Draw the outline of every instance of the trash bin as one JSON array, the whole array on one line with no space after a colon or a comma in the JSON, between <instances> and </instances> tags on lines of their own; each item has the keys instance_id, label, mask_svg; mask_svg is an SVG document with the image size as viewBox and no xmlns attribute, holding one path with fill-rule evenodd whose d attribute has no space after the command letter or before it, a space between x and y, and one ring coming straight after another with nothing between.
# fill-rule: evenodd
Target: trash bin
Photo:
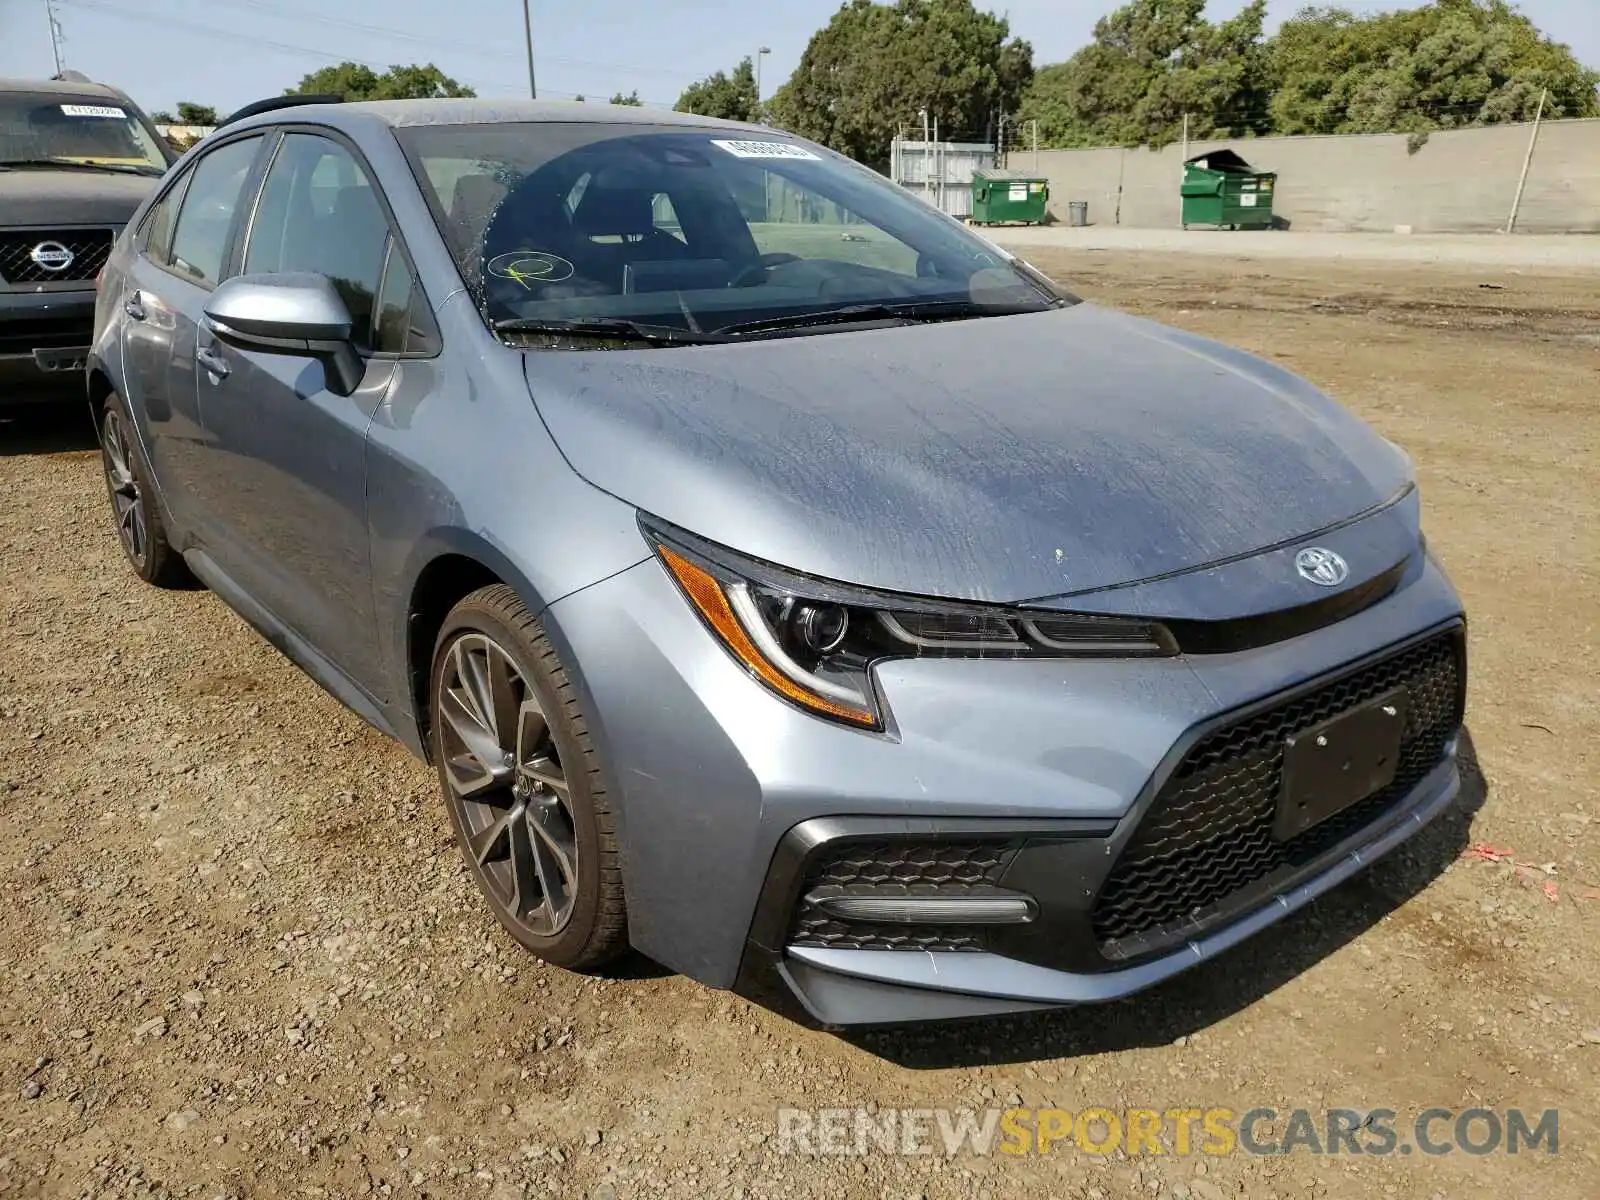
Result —
<instances>
[{"instance_id":1,"label":"trash bin","mask_svg":"<svg viewBox=\"0 0 1600 1200\"><path fill-rule=\"evenodd\" d=\"M1182 224L1185 230L1194 224L1234 229L1262 229L1272 227L1276 173L1258 171L1234 151L1219 148L1186 161L1181 188Z\"/></svg>"},{"instance_id":2,"label":"trash bin","mask_svg":"<svg viewBox=\"0 0 1600 1200\"><path fill-rule=\"evenodd\" d=\"M1068 203L1069 225L1073 227L1085 227L1088 223L1088 203L1084 201L1072 201Z\"/></svg>"},{"instance_id":3,"label":"trash bin","mask_svg":"<svg viewBox=\"0 0 1600 1200\"><path fill-rule=\"evenodd\" d=\"M1007 223L1040 224L1044 222L1049 192L1047 179L1021 172L996 168L981 168L974 171L971 182L972 194L972 223L980 225Z\"/></svg>"}]
</instances>

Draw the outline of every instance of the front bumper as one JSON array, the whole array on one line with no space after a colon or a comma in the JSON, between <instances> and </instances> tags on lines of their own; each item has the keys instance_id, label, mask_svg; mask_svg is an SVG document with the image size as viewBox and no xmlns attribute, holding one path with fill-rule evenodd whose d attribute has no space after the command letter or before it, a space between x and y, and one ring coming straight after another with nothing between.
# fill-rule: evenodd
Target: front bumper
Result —
<instances>
[{"instance_id":1,"label":"front bumper","mask_svg":"<svg viewBox=\"0 0 1600 1200\"><path fill-rule=\"evenodd\" d=\"M761 935L783 927L784 916L794 910L778 901L805 877L794 850L780 854L780 866L770 881L771 901L757 917L736 988L749 997L812 1023L833 1028L1021 1012L1121 999L1162 982L1241 943L1365 868L1421 830L1459 795L1460 779L1452 744L1449 755L1390 812L1354 834L1230 919L1210 925L1212 932L1186 940L1179 947L1129 966L1097 971L1061 970L991 951L968 952L841 949L808 945L764 946ZM1038 829L1031 849L1024 847L1013 873L1055 882L1092 900L1112 858L1118 835ZM824 821L790 831L796 843L821 847L831 840L873 836L879 831ZM974 835L972 829L945 823L914 831L903 822L897 835L928 836L935 843ZM1028 932L1047 937L1073 925L1072 913L1036 924Z\"/></svg>"},{"instance_id":2,"label":"front bumper","mask_svg":"<svg viewBox=\"0 0 1600 1200\"><path fill-rule=\"evenodd\" d=\"M1419 556L1393 595L1354 616L1298 637L1233 653L1131 661L904 660L879 665L878 682L893 722L887 735L846 729L796 711L762 690L714 643L653 559L553 605L545 621L582 683L592 732L612 773L634 944L674 970L833 1026L986 1014L1111 999L1145 988L1233 945L1315 896L1403 840L1449 803L1460 784L1454 756L1460 696L1421 761L1381 805L1200 911L1167 912L1141 937L1105 917L1102 895L1170 776L1210 732L1348 677L1427 639L1458 638L1462 609L1432 560ZM960 945L941 938L891 950L883 941L818 938L798 921L818 854L862 838L999 843L1009 848L1001 860L984 859L979 885L1034 897L1039 918Z\"/></svg>"},{"instance_id":3,"label":"front bumper","mask_svg":"<svg viewBox=\"0 0 1600 1200\"><path fill-rule=\"evenodd\" d=\"M66 397L81 398L84 392L84 374L93 334L96 294L92 288L27 292L0 291L0 403L11 404L56 401Z\"/></svg>"}]
</instances>

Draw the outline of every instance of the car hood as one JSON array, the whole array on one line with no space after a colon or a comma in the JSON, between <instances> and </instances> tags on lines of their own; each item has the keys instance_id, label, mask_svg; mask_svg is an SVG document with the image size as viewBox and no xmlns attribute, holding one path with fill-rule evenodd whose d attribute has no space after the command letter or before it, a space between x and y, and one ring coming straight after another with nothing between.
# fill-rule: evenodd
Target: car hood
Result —
<instances>
[{"instance_id":1,"label":"car hood","mask_svg":"<svg viewBox=\"0 0 1600 1200\"><path fill-rule=\"evenodd\" d=\"M1140 319L1085 304L1044 313L700 347L631 351L528 351L525 368L536 406L570 464L588 481L662 519L749 555L813 575L891 591L983 601L1018 602L1109 588L1227 561L1317 534L1386 503L1408 487L1411 466L1400 451L1298 377L1238 351Z\"/></svg>"},{"instance_id":2,"label":"car hood","mask_svg":"<svg viewBox=\"0 0 1600 1200\"><path fill-rule=\"evenodd\" d=\"M0 170L0 226L24 227L41 226L124 225L158 183L158 178L106 171L48 170Z\"/></svg>"}]
</instances>

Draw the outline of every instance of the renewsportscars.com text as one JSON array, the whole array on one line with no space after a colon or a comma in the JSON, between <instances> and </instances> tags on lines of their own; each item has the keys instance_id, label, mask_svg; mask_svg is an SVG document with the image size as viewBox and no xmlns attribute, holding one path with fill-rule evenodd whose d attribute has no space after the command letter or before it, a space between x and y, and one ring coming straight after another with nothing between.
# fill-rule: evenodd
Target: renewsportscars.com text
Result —
<instances>
[{"instance_id":1,"label":"renewsportscars.com text","mask_svg":"<svg viewBox=\"0 0 1600 1200\"><path fill-rule=\"evenodd\" d=\"M812 1156L1047 1155L1053 1152L1142 1155L1422 1155L1559 1153L1559 1110L1427 1108L1405 1116L1390 1108L1279 1109L1260 1107L1241 1111L1227 1107L1038 1109L1017 1107L1001 1109L783 1108L776 1114L780 1152Z\"/></svg>"}]
</instances>

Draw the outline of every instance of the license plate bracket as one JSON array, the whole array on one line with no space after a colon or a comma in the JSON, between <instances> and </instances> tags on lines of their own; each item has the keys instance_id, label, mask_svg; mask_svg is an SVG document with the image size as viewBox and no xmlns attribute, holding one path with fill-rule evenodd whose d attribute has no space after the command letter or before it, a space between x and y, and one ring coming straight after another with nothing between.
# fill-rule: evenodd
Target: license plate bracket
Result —
<instances>
[{"instance_id":1,"label":"license plate bracket","mask_svg":"<svg viewBox=\"0 0 1600 1200\"><path fill-rule=\"evenodd\" d=\"M64 348L34 349L33 358L38 369L46 373L80 371L85 370L90 347L85 346L80 348Z\"/></svg>"},{"instance_id":2,"label":"license plate bracket","mask_svg":"<svg viewBox=\"0 0 1600 1200\"><path fill-rule=\"evenodd\" d=\"M1392 784L1398 768L1409 699L1402 687L1285 739L1280 791L1273 833L1279 841L1288 841Z\"/></svg>"}]
</instances>

